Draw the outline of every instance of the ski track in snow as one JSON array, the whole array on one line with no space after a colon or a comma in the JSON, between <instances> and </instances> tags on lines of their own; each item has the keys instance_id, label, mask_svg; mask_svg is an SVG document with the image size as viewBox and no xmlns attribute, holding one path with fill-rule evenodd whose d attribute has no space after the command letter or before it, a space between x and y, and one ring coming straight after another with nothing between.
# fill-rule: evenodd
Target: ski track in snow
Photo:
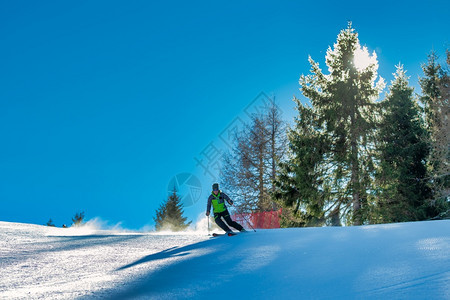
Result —
<instances>
[{"instance_id":1,"label":"ski track in snow","mask_svg":"<svg viewBox=\"0 0 450 300\"><path fill-rule=\"evenodd\" d=\"M150 253L157 253L171 247L197 242L206 239L201 235L173 235L122 233L96 230L85 230L81 228L52 228L41 226L0 222L0 299L73 299L89 295L93 298L109 298L101 292L113 286L120 287L124 282L136 280L142 273L151 272L162 265L176 261L178 257L168 258L167 260L139 266L133 269L118 272L117 269L138 259Z\"/></svg>"},{"instance_id":2,"label":"ski track in snow","mask_svg":"<svg viewBox=\"0 0 450 300\"><path fill-rule=\"evenodd\" d=\"M0 299L240 299L244 298L259 299L450 299L450 221L439 221L348 227L301 228L261 230L231 237L208 238L206 231L178 234L162 233L162 234L96 230L82 227L64 229L34 225L0 222Z\"/></svg>"}]
</instances>

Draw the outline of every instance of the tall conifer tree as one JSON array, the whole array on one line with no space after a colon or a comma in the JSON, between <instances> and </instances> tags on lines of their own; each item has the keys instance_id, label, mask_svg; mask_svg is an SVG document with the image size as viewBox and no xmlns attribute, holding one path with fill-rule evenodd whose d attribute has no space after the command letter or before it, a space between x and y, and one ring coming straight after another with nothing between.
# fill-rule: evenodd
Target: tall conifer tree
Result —
<instances>
[{"instance_id":1,"label":"tall conifer tree","mask_svg":"<svg viewBox=\"0 0 450 300\"><path fill-rule=\"evenodd\" d=\"M287 227L320 226L324 224L329 214L324 209L325 203L330 201L330 191L329 186L324 179L327 175L327 171L324 162L327 160L325 154L330 150L328 138L320 128L320 121L314 111L310 106L302 104L300 100L293 98L297 105L298 115L295 120L295 127L288 130L289 147L287 156L287 160L280 164L280 170L275 185L275 189L274 198L281 200L283 208L281 223L282 227ZM334 225L340 224L338 220Z\"/></svg>"},{"instance_id":2,"label":"tall conifer tree","mask_svg":"<svg viewBox=\"0 0 450 300\"><path fill-rule=\"evenodd\" d=\"M182 204L175 188L173 192L168 198L160 207L156 212L156 217L154 218L156 231L158 231L166 229L176 231L180 231L185 229L192 223L190 222L186 223L187 218L183 217L183 213Z\"/></svg>"},{"instance_id":3,"label":"tall conifer tree","mask_svg":"<svg viewBox=\"0 0 450 300\"><path fill-rule=\"evenodd\" d=\"M427 142L427 134L419 107L413 97L413 88L409 86L408 79L402 66L399 65L392 81L387 98L381 104L383 110L378 139L378 144L380 165L377 177L381 193L377 197L380 215L378 219L373 222L397 222L422 220L426 219L426 204L431 195L431 191L428 184L427 177L426 163L429 152L429 146Z\"/></svg>"},{"instance_id":4,"label":"tall conifer tree","mask_svg":"<svg viewBox=\"0 0 450 300\"><path fill-rule=\"evenodd\" d=\"M420 79L420 83L422 90L422 97L420 98L425 108L425 112L427 128L430 133L429 143L431 148L429 160L429 172L431 179L433 194L427 213L429 217L434 217L449 209L450 205L449 199L450 191L450 130L449 117L450 113L449 96L449 88L450 82L448 73L449 53L447 50L447 67L443 68L438 62L438 57L433 51L428 57L427 63L422 66L424 76Z\"/></svg>"},{"instance_id":5,"label":"tall conifer tree","mask_svg":"<svg viewBox=\"0 0 450 300\"><path fill-rule=\"evenodd\" d=\"M311 104L311 109L300 103L299 120L305 120L309 114L314 120L310 128L313 139L310 144L295 140L296 137L305 137L305 133L299 132L305 129L297 125L298 134L290 135L292 145L298 145L291 148L292 154L290 163L297 167L295 160L302 162L306 151L316 151L313 161L308 162L310 169L300 166L297 173L287 172L284 177L311 177L309 187L315 191L316 196L305 198L301 196L305 194L300 185L294 188L299 192L296 196L299 203L307 203L309 207L322 208L326 220L334 219L333 224L343 217L347 223L362 224L367 218L365 211L368 206L371 184L374 168L371 158L374 146L373 140L376 122L376 100L385 83L383 79L377 80L378 65L375 53L369 54L367 48L360 46L358 35L349 23L347 29L341 31L333 48L328 49L326 58L329 74L324 74L317 63L310 58L311 75L302 75L300 79L301 91ZM280 183L281 189L280 196L290 203L286 195L292 194L292 189ZM328 149L316 146L318 139L328 142Z\"/></svg>"}]
</instances>

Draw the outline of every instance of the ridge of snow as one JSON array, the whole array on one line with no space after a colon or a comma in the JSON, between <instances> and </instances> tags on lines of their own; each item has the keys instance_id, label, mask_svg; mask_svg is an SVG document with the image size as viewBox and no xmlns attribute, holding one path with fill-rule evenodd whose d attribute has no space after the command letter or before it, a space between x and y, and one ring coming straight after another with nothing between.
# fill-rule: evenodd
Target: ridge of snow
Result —
<instances>
[{"instance_id":1,"label":"ridge of snow","mask_svg":"<svg viewBox=\"0 0 450 300\"><path fill-rule=\"evenodd\" d=\"M205 232L193 232L186 234L159 234L78 228L65 229L26 224L0 222L0 299L75 299L107 298L112 299L170 299L189 298L204 299L213 297L217 299L242 298L285 299L327 299L350 298L373 299L387 298L394 299L450 299L450 220L349 227L299 228L260 230L231 237L226 236L210 239Z\"/></svg>"}]
</instances>

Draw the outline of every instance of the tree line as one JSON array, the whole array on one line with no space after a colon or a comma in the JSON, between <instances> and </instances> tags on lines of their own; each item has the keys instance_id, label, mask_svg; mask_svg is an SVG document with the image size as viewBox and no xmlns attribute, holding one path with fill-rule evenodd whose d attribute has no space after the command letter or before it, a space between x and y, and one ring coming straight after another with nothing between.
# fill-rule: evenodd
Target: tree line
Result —
<instances>
[{"instance_id":1,"label":"tree line","mask_svg":"<svg viewBox=\"0 0 450 300\"><path fill-rule=\"evenodd\" d=\"M329 73L324 73L317 62L310 57L311 74L300 76L300 90L306 101L295 98L297 115L292 126L287 127L275 102L262 113L253 115L250 121L234 138L234 147L224 156L221 176L224 186L233 198L240 212L267 211L283 207L282 224L286 227L301 226L354 225L424 220L444 217L449 214L449 102L449 69L450 55L447 50L445 64L441 66L435 53L430 54L426 63L422 66L423 74L420 79L421 95L416 95L401 64L397 65L393 80L384 99L380 97L387 84L378 74L378 61L375 53L370 54L366 47L361 46L357 33L349 22L348 27L340 32L334 45L328 49L324 59Z\"/></svg>"},{"instance_id":2,"label":"tree line","mask_svg":"<svg viewBox=\"0 0 450 300\"><path fill-rule=\"evenodd\" d=\"M83 212L77 212L72 219L72 225L70 226L76 226L74 227L81 226L85 221L85 212L81 211ZM45 225L46 226L52 227L56 227L56 226L53 222L52 218L50 218ZM62 228L67 228L67 225L63 223Z\"/></svg>"},{"instance_id":3,"label":"tree line","mask_svg":"<svg viewBox=\"0 0 450 300\"><path fill-rule=\"evenodd\" d=\"M340 32L334 45L327 50L325 62L329 72L324 73L317 62L310 57L311 73L300 77L300 90L306 101L295 98L297 115L292 126L287 126L275 101L261 113L253 114L250 121L240 131L236 132L232 149L223 156L221 175L222 184L233 199L238 212L245 213L283 209L281 223L283 227L356 225L436 219L449 217L449 183L450 179L449 164L449 74L450 52L446 53L446 63L441 65L436 54L432 52L422 67L423 73L420 79L421 94L417 95L409 84L409 78L401 64L397 65L393 80L388 87L387 95L380 99L386 84L378 74L378 61L375 53L370 54L366 47L361 46L357 33L349 22L348 27ZM154 219L157 229L183 230L190 224L185 217L176 189L160 206Z\"/></svg>"}]
</instances>

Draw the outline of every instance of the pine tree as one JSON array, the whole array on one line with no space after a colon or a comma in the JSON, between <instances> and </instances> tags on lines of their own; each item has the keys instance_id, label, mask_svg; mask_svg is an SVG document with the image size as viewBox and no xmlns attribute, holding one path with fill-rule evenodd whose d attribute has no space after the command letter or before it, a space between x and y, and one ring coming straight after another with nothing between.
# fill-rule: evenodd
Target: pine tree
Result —
<instances>
[{"instance_id":1,"label":"pine tree","mask_svg":"<svg viewBox=\"0 0 450 300\"><path fill-rule=\"evenodd\" d=\"M74 217L73 219L72 217L73 226L79 226L83 224L85 216L85 213L83 212L79 212L81 213L76 213Z\"/></svg>"},{"instance_id":2,"label":"pine tree","mask_svg":"<svg viewBox=\"0 0 450 300\"><path fill-rule=\"evenodd\" d=\"M441 185L438 192L439 197L442 208L441 207L442 215L445 211L449 216L450 202L450 119L450 105L449 101L450 97L450 50L446 50L446 65L442 68L440 84L441 95L442 95L440 106L439 115L440 120L439 137L436 142L436 147L440 151L436 151L436 155L441 163L437 171L441 179Z\"/></svg>"},{"instance_id":3,"label":"pine tree","mask_svg":"<svg viewBox=\"0 0 450 300\"><path fill-rule=\"evenodd\" d=\"M426 120L428 128L431 132L433 127L436 127L439 122L438 111L439 106L437 102L441 99L440 80L439 76L442 70L441 66L438 62L438 57L435 52L431 52L428 56L428 60L426 64L422 65L422 70L425 76L419 79L422 90L422 96L420 99L424 106L426 116Z\"/></svg>"},{"instance_id":4,"label":"pine tree","mask_svg":"<svg viewBox=\"0 0 450 300\"><path fill-rule=\"evenodd\" d=\"M46 226L52 227L56 227L51 218L50 218L48 222L47 221Z\"/></svg>"},{"instance_id":5,"label":"pine tree","mask_svg":"<svg viewBox=\"0 0 450 300\"><path fill-rule=\"evenodd\" d=\"M300 100L293 98L297 105L298 116L295 121L295 127L288 130L289 147L287 155L288 159L280 164L280 168L275 185L275 190L274 197L280 201L283 207L281 222L282 227L322 226L326 221L324 206L325 202L329 199L329 189L325 187L326 183L323 176L326 176L326 170L322 167L325 160L325 153L330 150L329 143L326 136L319 129L320 122L311 107L302 104Z\"/></svg>"},{"instance_id":6,"label":"pine tree","mask_svg":"<svg viewBox=\"0 0 450 300\"><path fill-rule=\"evenodd\" d=\"M154 219L155 223L155 227L157 231L164 230L180 231L185 229L192 223L190 222L186 223L187 218L183 217L183 213L182 204L175 188L173 192L164 203L161 204L159 208L156 212L156 216Z\"/></svg>"},{"instance_id":7,"label":"pine tree","mask_svg":"<svg viewBox=\"0 0 450 300\"><path fill-rule=\"evenodd\" d=\"M157 231L159 231L163 229L165 222L167 211L166 207L167 201L164 202L160 204L160 206L156 212L156 216L154 217L155 227Z\"/></svg>"},{"instance_id":8,"label":"pine tree","mask_svg":"<svg viewBox=\"0 0 450 300\"><path fill-rule=\"evenodd\" d=\"M434 217L449 209L450 205L449 200L450 190L450 132L449 117L450 113L449 98L449 86L450 82L448 73L449 53L447 50L447 67L443 68L438 62L438 57L433 51L428 57L428 62L422 66L424 77L420 78L420 83L422 90L422 95L421 100L425 109L426 122L430 137L429 143L431 148L428 167L432 185L433 192L433 196L429 204L429 208L426 214L430 217Z\"/></svg>"},{"instance_id":9,"label":"pine tree","mask_svg":"<svg viewBox=\"0 0 450 300\"><path fill-rule=\"evenodd\" d=\"M429 147L427 141L427 134L419 107L413 97L413 88L409 86L408 79L402 66L399 65L392 81L387 98L381 104L383 111L378 138L378 145L380 166L377 175L380 191L378 198L379 217L372 222L397 222L422 220L426 219L426 202L432 195L426 179L427 175L426 164L429 152Z\"/></svg>"},{"instance_id":10,"label":"pine tree","mask_svg":"<svg viewBox=\"0 0 450 300\"><path fill-rule=\"evenodd\" d=\"M305 127L297 125L296 134L290 136L290 144L298 146L291 147L292 155L289 163L298 170L291 170L285 175L292 178L300 177L309 179L308 189L314 191L313 196L306 196L306 191L302 191L303 186L295 186L300 207L305 204L323 212L314 214L316 218L325 218L328 223L338 223L339 219L344 218L346 222L358 225L366 221L374 169L372 158L374 146L374 134L376 126L376 100L384 85L384 80L380 79L376 83L378 65L375 53L369 55L367 48L360 46L358 35L349 23L347 29L341 31L333 48L327 50L326 61L330 74L325 75L317 63L310 58L311 75L302 75L300 79L301 90L304 96L310 100L311 109L299 102L303 108L299 108L299 120L304 122L306 114L311 120L305 120L312 123L308 129L312 133L302 133ZM313 156L313 160L307 163L308 167L296 166L296 164L305 160L302 155ZM286 193L293 193L285 189L278 195L290 204ZM329 147L317 146L319 142L326 142ZM315 154L304 154L308 151L315 151ZM309 135L312 139L305 144ZM292 173L296 171L308 173ZM293 181L299 185L298 180Z\"/></svg>"}]
</instances>

